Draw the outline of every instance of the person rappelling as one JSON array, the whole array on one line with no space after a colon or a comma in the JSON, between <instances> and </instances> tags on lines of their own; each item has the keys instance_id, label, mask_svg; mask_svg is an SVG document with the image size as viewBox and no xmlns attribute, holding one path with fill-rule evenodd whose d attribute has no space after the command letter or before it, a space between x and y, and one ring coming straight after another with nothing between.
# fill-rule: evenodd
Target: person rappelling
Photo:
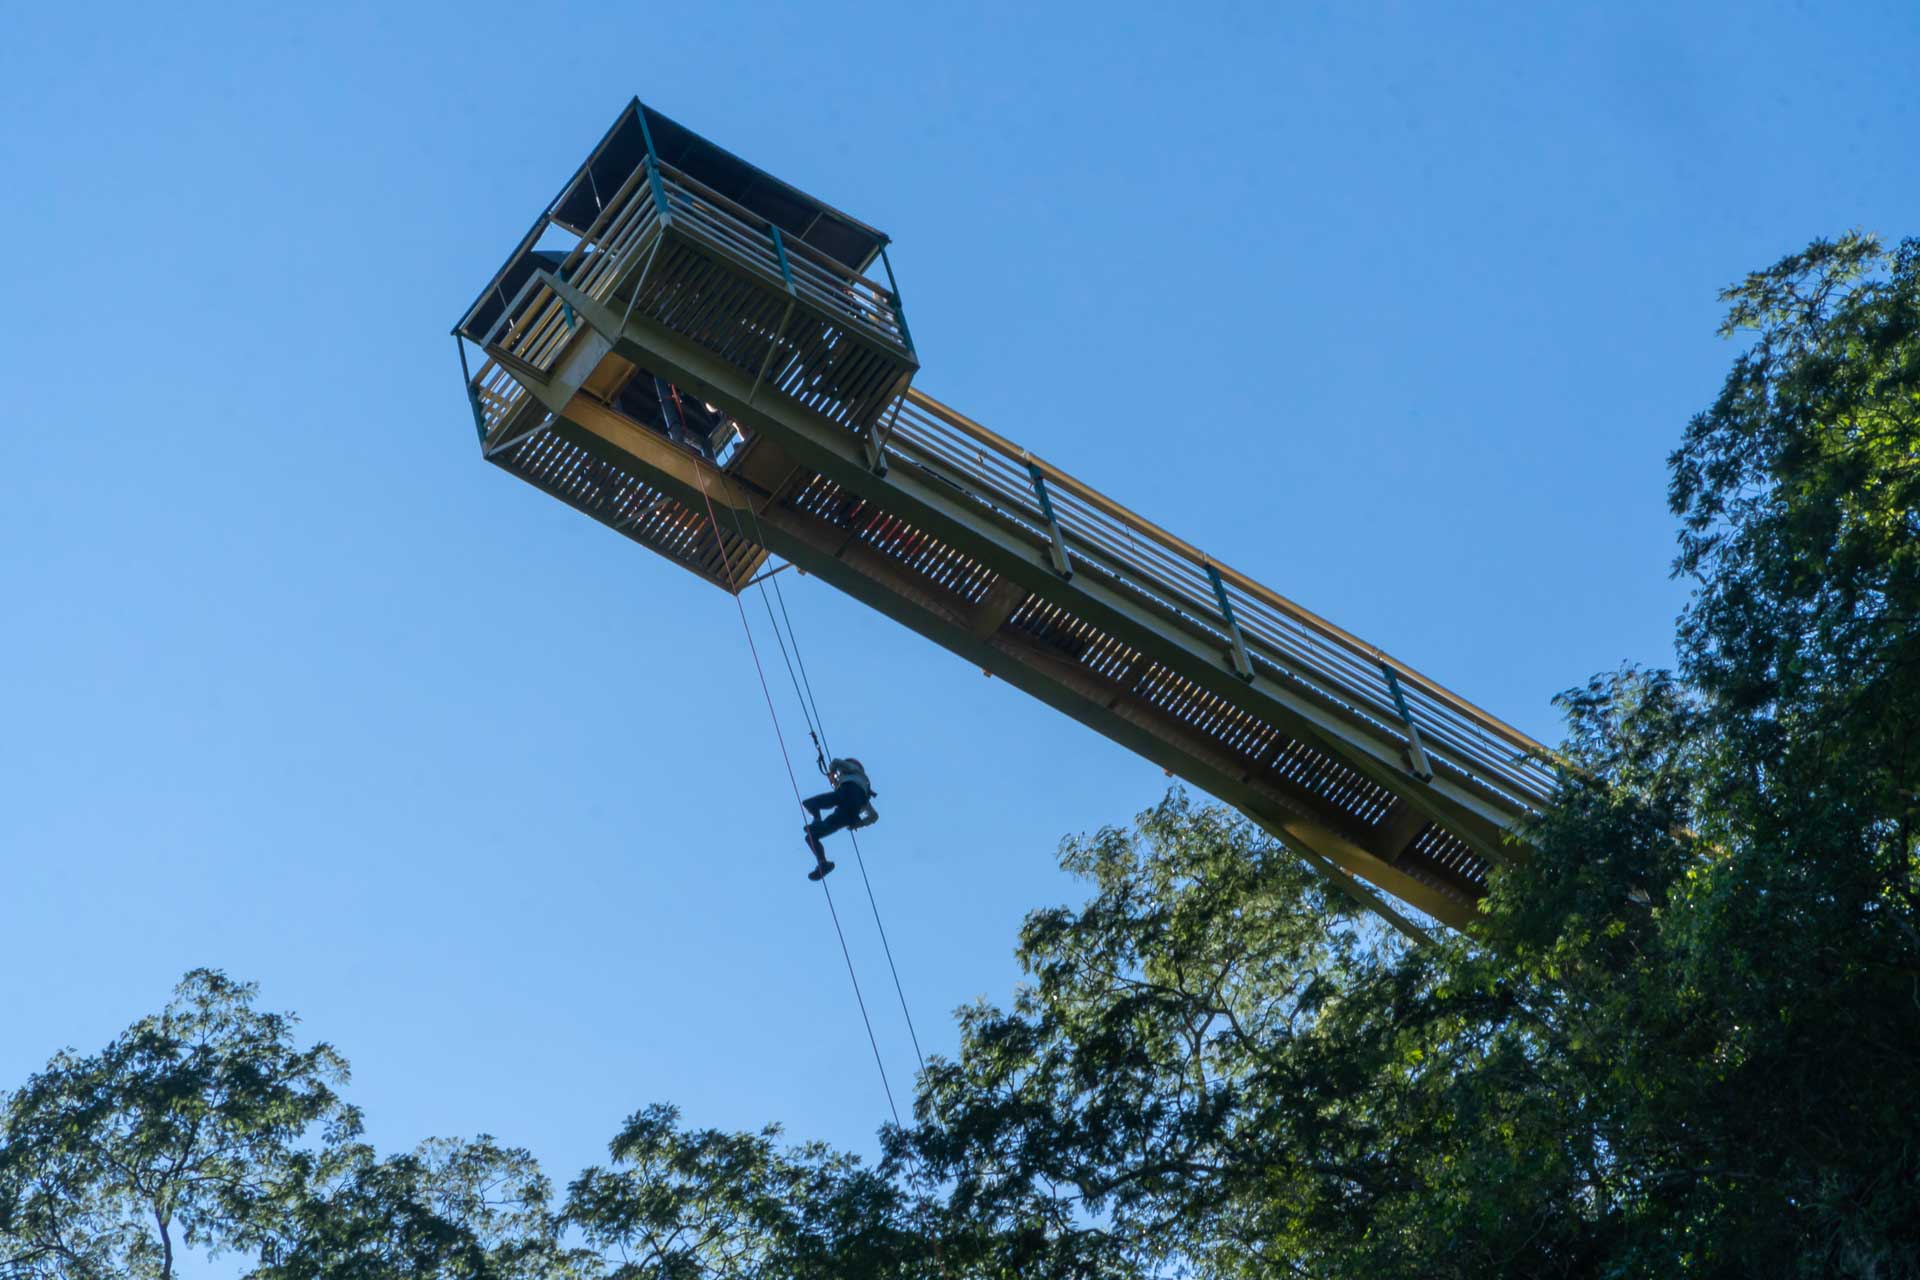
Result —
<instances>
[{"instance_id":1,"label":"person rappelling","mask_svg":"<svg viewBox=\"0 0 1920 1280\"><path fill-rule=\"evenodd\" d=\"M816 859L816 867L807 874L810 880L821 880L837 865L826 858L821 842L821 838L843 829L858 829L872 824L879 817L870 804L875 792L859 760L849 757L833 759L822 767L833 786L832 790L806 799L802 802L811 819L804 828L805 841ZM830 808L831 812L822 817L822 812Z\"/></svg>"}]
</instances>

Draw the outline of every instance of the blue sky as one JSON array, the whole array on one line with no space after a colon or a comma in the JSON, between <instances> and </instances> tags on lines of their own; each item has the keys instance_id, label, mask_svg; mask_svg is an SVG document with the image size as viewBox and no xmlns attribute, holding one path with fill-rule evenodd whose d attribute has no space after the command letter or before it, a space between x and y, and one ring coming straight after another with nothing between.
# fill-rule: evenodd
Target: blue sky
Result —
<instances>
[{"instance_id":1,"label":"blue sky","mask_svg":"<svg viewBox=\"0 0 1920 1280\"><path fill-rule=\"evenodd\" d=\"M16 7L0 20L0 238L14 247L0 306L7 454L0 480L0 857L0 1084L18 1081L61 1045L97 1046L200 964L252 979L350 1057L373 1134L386 1147L483 1130L531 1147L562 1180L599 1155L621 1117L651 1100L676 1100L697 1124L762 1124L869 1150L885 1104L805 852L731 601L478 460L447 328L631 94L887 232L931 392L1533 733L1558 737L1550 695L1623 660L1663 663L1684 588L1670 581L1664 457L1726 369L1715 290L1821 234L1917 231L1914 5L1486 6L458 5ZM1077 894L1053 866L1060 836L1127 819L1162 793L1162 773L817 584L787 588L829 730L871 765L887 817L865 843L923 1041L949 1048L954 1006L1008 993L1021 914ZM855 880L836 878L896 1089L912 1060Z\"/></svg>"}]
</instances>

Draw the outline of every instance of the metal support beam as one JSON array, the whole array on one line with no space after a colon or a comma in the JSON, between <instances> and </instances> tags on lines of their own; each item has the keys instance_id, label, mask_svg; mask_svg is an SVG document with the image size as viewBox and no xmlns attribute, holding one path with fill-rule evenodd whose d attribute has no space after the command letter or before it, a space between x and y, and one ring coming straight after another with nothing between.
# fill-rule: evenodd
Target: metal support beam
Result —
<instances>
[{"instance_id":1,"label":"metal support beam","mask_svg":"<svg viewBox=\"0 0 1920 1280\"><path fill-rule=\"evenodd\" d=\"M757 585L794 566L789 562L784 562L771 569L758 574L742 584L742 589Z\"/></svg>"},{"instance_id":2,"label":"metal support beam","mask_svg":"<svg viewBox=\"0 0 1920 1280\"><path fill-rule=\"evenodd\" d=\"M551 427L556 417L543 406L537 398L530 396L521 402L511 417L497 426L494 440L483 444L483 456L490 459L497 454L521 444Z\"/></svg>"},{"instance_id":3,"label":"metal support beam","mask_svg":"<svg viewBox=\"0 0 1920 1280\"><path fill-rule=\"evenodd\" d=\"M996 579L981 602L976 608L974 617L969 621L969 630L977 639L986 640L1000 630L1019 607L1031 594L1022 585L1002 577Z\"/></svg>"},{"instance_id":4,"label":"metal support beam","mask_svg":"<svg viewBox=\"0 0 1920 1280\"><path fill-rule=\"evenodd\" d=\"M497 363L507 368L529 391L547 387L551 380L549 375L521 357L510 352L495 343L484 348L487 355Z\"/></svg>"},{"instance_id":5,"label":"metal support beam","mask_svg":"<svg viewBox=\"0 0 1920 1280\"><path fill-rule=\"evenodd\" d=\"M1427 932L1390 906L1387 902L1329 859L1282 829L1255 815L1246 814L1255 824L1312 867L1354 901L1374 914L1418 945L1431 948L1435 941Z\"/></svg>"},{"instance_id":6,"label":"metal support beam","mask_svg":"<svg viewBox=\"0 0 1920 1280\"><path fill-rule=\"evenodd\" d=\"M862 445L869 469L875 476L884 477L889 469L885 453L885 443L898 419L903 401L902 397L896 396L891 414L884 430L878 420L861 432Z\"/></svg>"},{"instance_id":7,"label":"metal support beam","mask_svg":"<svg viewBox=\"0 0 1920 1280\"><path fill-rule=\"evenodd\" d=\"M1397 800L1376 826L1374 845L1396 859L1404 853L1415 837L1431 823L1432 819L1422 811L1403 800Z\"/></svg>"}]
</instances>

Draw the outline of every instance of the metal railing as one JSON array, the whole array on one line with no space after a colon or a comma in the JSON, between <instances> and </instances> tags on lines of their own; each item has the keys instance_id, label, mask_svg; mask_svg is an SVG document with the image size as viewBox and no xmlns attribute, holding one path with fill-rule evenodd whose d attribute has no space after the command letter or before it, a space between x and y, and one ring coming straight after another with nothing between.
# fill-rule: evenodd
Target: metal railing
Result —
<instances>
[{"instance_id":1,"label":"metal railing","mask_svg":"<svg viewBox=\"0 0 1920 1280\"><path fill-rule=\"evenodd\" d=\"M529 396L524 386L505 367L490 358L471 381L469 388L481 441L485 442L494 438L499 429L512 420Z\"/></svg>"},{"instance_id":2,"label":"metal railing","mask_svg":"<svg viewBox=\"0 0 1920 1280\"><path fill-rule=\"evenodd\" d=\"M670 213L739 262L765 276L772 287L784 288L790 280L796 295L838 320L852 324L867 337L880 339L904 355L911 352L897 297L891 291L800 240L780 235L770 220L745 208L667 163L661 161L662 188Z\"/></svg>"},{"instance_id":3,"label":"metal railing","mask_svg":"<svg viewBox=\"0 0 1920 1280\"><path fill-rule=\"evenodd\" d=\"M1552 751L1404 664L1184 542L1072 477L915 389L903 398L883 443L891 461L917 466L1025 529L1057 567L1089 571L1172 613L1213 638L1224 652L1242 651L1253 670L1300 689L1377 736L1399 743L1417 757L1420 748L1456 774L1499 793L1519 810L1536 809L1551 797L1557 778Z\"/></svg>"},{"instance_id":4,"label":"metal railing","mask_svg":"<svg viewBox=\"0 0 1920 1280\"><path fill-rule=\"evenodd\" d=\"M897 295L801 241L785 238L772 223L668 164L648 160L637 166L559 263L553 274L596 301L609 303L637 271L662 228L677 220L710 250L760 276L771 289L790 289L794 297L898 353L912 355ZM501 310L484 334L471 334L489 357L469 383L483 440L514 416L528 397L519 377L549 375L579 324L571 309L536 272L509 298L500 294Z\"/></svg>"}]
</instances>

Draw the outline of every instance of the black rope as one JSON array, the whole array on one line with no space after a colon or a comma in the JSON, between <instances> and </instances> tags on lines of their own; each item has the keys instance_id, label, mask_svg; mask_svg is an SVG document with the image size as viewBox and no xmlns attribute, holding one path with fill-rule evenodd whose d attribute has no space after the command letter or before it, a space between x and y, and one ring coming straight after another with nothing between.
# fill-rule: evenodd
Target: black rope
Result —
<instances>
[{"instance_id":1,"label":"black rope","mask_svg":"<svg viewBox=\"0 0 1920 1280\"><path fill-rule=\"evenodd\" d=\"M796 696L801 702L804 716L810 707L809 730L817 732L816 747L832 759L830 743L785 601L779 581L772 579L774 599L778 600L787 635L781 646L784 658L790 642L794 661L789 666L790 679L794 678L794 666L798 666L798 679L793 680ZM855 829L849 828L848 834L856 856L856 861L890 973L921 1071L925 1072L925 1060L895 960ZM757 536L752 540L765 549L766 534L750 501L746 506ZM736 528L744 540L746 536L736 509L733 514ZM765 580L758 584L765 604L767 594ZM776 638L780 636L780 624L773 622ZM772 623L773 611L770 603L766 605Z\"/></svg>"},{"instance_id":2,"label":"black rope","mask_svg":"<svg viewBox=\"0 0 1920 1280\"><path fill-rule=\"evenodd\" d=\"M823 876L820 881L843 954L889 1107L897 1126L902 1124L871 1020L829 888ZM779 748L797 804L805 811L797 781L755 642L736 588L729 591L734 599L771 719ZM702 470L697 465L695 469L724 572L731 588L734 577Z\"/></svg>"},{"instance_id":3,"label":"black rope","mask_svg":"<svg viewBox=\"0 0 1920 1280\"><path fill-rule=\"evenodd\" d=\"M819 754L821 735L816 714L810 709L806 697L800 695L800 680L796 677L793 661L788 652L788 642L782 635L781 628L774 614L772 603L767 594L765 582L757 583L772 629L775 635L811 737ZM824 774L824 759L818 761Z\"/></svg>"},{"instance_id":4,"label":"black rope","mask_svg":"<svg viewBox=\"0 0 1920 1280\"><path fill-rule=\"evenodd\" d=\"M834 924L870 1043L896 1127L903 1127L877 1043L877 1039L860 988L842 927L826 880L824 876L820 881Z\"/></svg>"},{"instance_id":5,"label":"black rope","mask_svg":"<svg viewBox=\"0 0 1920 1280\"><path fill-rule=\"evenodd\" d=\"M887 936L873 893L856 832L850 829L848 834L856 855L856 863L859 868L892 977L909 1033L921 1071L924 1075L926 1066L924 1057Z\"/></svg>"},{"instance_id":6,"label":"black rope","mask_svg":"<svg viewBox=\"0 0 1920 1280\"><path fill-rule=\"evenodd\" d=\"M827 736L807 670L800 653L797 636L789 615L780 583L777 579L773 581L773 597L779 602L780 614L785 623L785 629L792 643L794 656L799 667L800 679L805 689L804 702L812 705L813 726L818 729L823 747ZM756 531L763 533L755 515ZM762 587L763 601L765 596L765 583ZM771 618L771 606L769 612Z\"/></svg>"},{"instance_id":7,"label":"black rope","mask_svg":"<svg viewBox=\"0 0 1920 1280\"><path fill-rule=\"evenodd\" d=\"M769 712L776 738L797 805L805 810L784 738L765 675L744 609L740 602L737 590L729 590L735 602ZM696 475L699 481L723 569L731 589L734 577L733 570L725 549L722 535L705 486L704 476L696 467Z\"/></svg>"}]
</instances>

